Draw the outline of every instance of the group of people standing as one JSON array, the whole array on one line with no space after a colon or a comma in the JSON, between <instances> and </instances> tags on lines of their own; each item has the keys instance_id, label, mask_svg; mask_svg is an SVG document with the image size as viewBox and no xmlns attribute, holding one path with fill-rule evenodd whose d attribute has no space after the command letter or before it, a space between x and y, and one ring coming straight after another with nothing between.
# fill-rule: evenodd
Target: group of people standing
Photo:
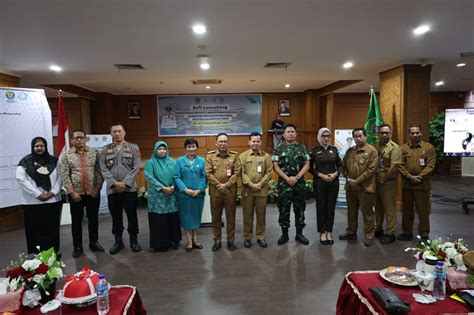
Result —
<instances>
[{"instance_id":1,"label":"group of people standing","mask_svg":"<svg viewBox=\"0 0 474 315\"><path fill-rule=\"evenodd\" d=\"M216 150L209 151L204 159L196 154L200 143L191 137L183 142L187 153L175 161L169 155L168 145L162 140L155 143L152 156L145 164L144 173L148 186L148 214L150 234L150 247L156 251L165 251L178 248L181 240L181 227L186 232L186 252L203 248L198 238L198 230L201 222L206 186L209 185L210 204L214 239L213 252L222 248L222 214L225 209L227 248L235 251L235 221L238 177L242 180L241 194L242 198L244 247L248 248L252 246L254 220L256 216L256 239L261 248L266 248L265 230L268 183L272 177L274 168L277 175L279 222L282 232L277 244L282 245L289 241L290 211L293 203L296 231L295 240L305 245L310 243L303 233L305 226L305 185L304 176L308 171L315 177L313 181L317 212L317 229L320 234L320 243L324 245L335 244L332 235L340 175L346 176L347 219L349 224L345 233L339 236L339 240L357 240L358 208L362 208L364 227L364 245L371 246L375 237L379 237L382 244L395 242L396 218L396 179L399 172L402 176L402 233L396 238L402 242L413 239L414 204L419 216L418 234L423 238L428 238L430 206L431 175L436 161L433 146L421 140L420 125L409 126L409 143L399 146L391 140L391 127L386 124L379 126L379 141L372 145L366 144L366 132L364 128L355 128L352 132L356 145L349 149L341 161L336 147L330 144L331 133L328 128L321 128L317 135L319 144L309 152L303 144L297 142L296 125L288 124L283 127L283 142L270 155L261 149L262 137L260 133L250 133L248 141L249 149L241 154L228 149L230 137L225 133L216 135ZM102 183L106 182L109 208L112 218L112 232L116 240L108 252L113 256L124 248L123 235L123 208L127 216L131 250L136 253L142 250L138 242L137 195L136 178L139 172L141 155L138 145L124 141L126 133L121 123L111 126L113 142L105 147L100 153L86 145L86 133L75 129L70 140L72 147L57 159L48 153L46 139L39 137L33 138L31 145L31 153L23 158L17 167L16 176L22 192L28 253L52 247L59 251L59 227L61 203L60 191L64 185L71 207L73 246L73 258L84 255L82 241L82 223L84 207L87 211L90 250L96 252L105 251L98 240L98 213ZM388 222L383 230L384 218Z\"/></svg>"}]
</instances>

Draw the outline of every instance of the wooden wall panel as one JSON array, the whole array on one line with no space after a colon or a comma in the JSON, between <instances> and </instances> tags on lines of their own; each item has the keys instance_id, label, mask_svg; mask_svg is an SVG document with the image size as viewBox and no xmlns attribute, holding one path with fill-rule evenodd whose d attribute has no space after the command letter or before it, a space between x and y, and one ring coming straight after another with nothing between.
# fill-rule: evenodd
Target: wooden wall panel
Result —
<instances>
[{"instance_id":1,"label":"wooden wall panel","mask_svg":"<svg viewBox=\"0 0 474 315\"><path fill-rule=\"evenodd\" d=\"M332 124L335 129L352 129L356 127L360 127L365 125L366 118L370 100L368 93L335 93L333 99L333 108Z\"/></svg>"},{"instance_id":2,"label":"wooden wall panel","mask_svg":"<svg viewBox=\"0 0 474 315\"><path fill-rule=\"evenodd\" d=\"M20 83L20 78L10 75L2 73L0 73L0 87L19 87Z\"/></svg>"},{"instance_id":3,"label":"wooden wall panel","mask_svg":"<svg viewBox=\"0 0 474 315\"><path fill-rule=\"evenodd\" d=\"M464 92L431 92L430 111L430 119L436 114L444 111L449 108L464 108L464 105L466 93Z\"/></svg>"},{"instance_id":4,"label":"wooden wall panel","mask_svg":"<svg viewBox=\"0 0 474 315\"><path fill-rule=\"evenodd\" d=\"M393 134L392 138L396 143L400 142L403 138L405 128L403 118L402 106L403 80L403 73L402 68L395 68L397 69L390 70L381 74L380 91L380 97L379 101L384 121L392 126Z\"/></svg>"}]
</instances>

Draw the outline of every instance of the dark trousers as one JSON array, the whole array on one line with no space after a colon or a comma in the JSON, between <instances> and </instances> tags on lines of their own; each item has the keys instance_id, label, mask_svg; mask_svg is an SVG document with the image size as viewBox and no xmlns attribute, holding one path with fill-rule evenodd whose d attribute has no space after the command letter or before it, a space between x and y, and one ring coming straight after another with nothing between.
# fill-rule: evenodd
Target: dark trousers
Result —
<instances>
[{"instance_id":1,"label":"dark trousers","mask_svg":"<svg viewBox=\"0 0 474 315\"><path fill-rule=\"evenodd\" d=\"M71 232L72 230L73 243L74 247L82 247L82 224L84 212L84 208L86 208L88 222L89 240L90 243L98 241L98 214L100 203L100 194L95 198L89 195L81 195L81 200L78 202L76 202L69 196L71 219L72 219Z\"/></svg>"},{"instance_id":2,"label":"dark trousers","mask_svg":"<svg viewBox=\"0 0 474 315\"><path fill-rule=\"evenodd\" d=\"M112 218L113 222L112 233L116 236L121 236L124 229L122 211L124 207L127 216L128 222L128 233L132 236L136 236L139 232L137 214L138 197L136 192L122 192L124 193L119 193L108 195L108 204L109 208Z\"/></svg>"},{"instance_id":3,"label":"dark trousers","mask_svg":"<svg viewBox=\"0 0 474 315\"><path fill-rule=\"evenodd\" d=\"M36 205L23 205L25 230L28 254L50 249L52 246L58 253L60 245L59 231L60 223L60 216L62 205L62 201L52 203L47 203ZM40 250L36 247L39 246Z\"/></svg>"},{"instance_id":4,"label":"dark trousers","mask_svg":"<svg viewBox=\"0 0 474 315\"><path fill-rule=\"evenodd\" d=\"M331 185L320 183L318 179L314 186L314 190L316 202L317 218L317 228L319 233L332 232L334 222L336 202L337 200L339 189L339 185L336 180L336 184Z\"/></svg>"},{"instance_id":5,"label":"dark trousers","mask_svg":"<svg viewBox=\"0 0 474 315\"><path fill-rule=\"evenodd\" d=\"M424 237L428 237L430 232L430 223L429 219L431 211L431 205L430 196L431 192L428 190L416 190L402 189L402 231L408 234L412 234L415 215L414 211L415 206L418 214L419 221L418 228L418 234Z\"/></svg>"}]
</instances>

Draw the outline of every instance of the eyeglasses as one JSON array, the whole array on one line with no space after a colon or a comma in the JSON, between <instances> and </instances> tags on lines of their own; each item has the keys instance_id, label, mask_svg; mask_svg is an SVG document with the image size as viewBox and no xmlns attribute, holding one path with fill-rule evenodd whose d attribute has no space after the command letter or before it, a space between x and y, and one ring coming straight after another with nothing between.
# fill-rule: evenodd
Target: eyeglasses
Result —
<instances>
[{"instance_id":1,"label":"eyeglasses","mask_svg":"<svg viewBox=\"0 0 474 315\"><path fill-rule=\"evenodd\" d=\"M76 140L84 140L85 138L86 137L79 136L78 137L74 137L71 139Z\"/></svg>"},{"instance_id":2,"label":"eyeglasses","mask_svg":"<svg viewBox=\"0 0 474 315\"><path fill-rule=\"evenodd\" d=\"M320 137L325 138L331 138L331 135L323 135Z\"/></svg>"}]
</instances>

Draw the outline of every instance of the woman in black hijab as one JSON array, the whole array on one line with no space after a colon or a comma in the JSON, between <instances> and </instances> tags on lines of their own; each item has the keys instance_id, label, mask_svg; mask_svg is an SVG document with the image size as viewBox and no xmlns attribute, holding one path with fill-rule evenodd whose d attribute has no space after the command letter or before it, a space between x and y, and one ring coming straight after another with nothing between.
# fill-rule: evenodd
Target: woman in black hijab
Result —
<instances>
[{"instance_id":1,"label":"woman in black hijab","mask_svg":"<svg viewBox=\"0 0 474 315\"><path fill-rule=\"evenodd\" d=\"M31 143L31 154L28 155L21 159L16 170L16 178L22 190L22 202L24 213L24 221L28 253L38 253L38 245L41 251L54 247L56 252L58 252L60 243L59 238L60 213L62 203L60 194L62 185L58 160L56 157L50 155L47 149L47 141L41 137L35 137Z\"/></svg>"}]
</instances>

